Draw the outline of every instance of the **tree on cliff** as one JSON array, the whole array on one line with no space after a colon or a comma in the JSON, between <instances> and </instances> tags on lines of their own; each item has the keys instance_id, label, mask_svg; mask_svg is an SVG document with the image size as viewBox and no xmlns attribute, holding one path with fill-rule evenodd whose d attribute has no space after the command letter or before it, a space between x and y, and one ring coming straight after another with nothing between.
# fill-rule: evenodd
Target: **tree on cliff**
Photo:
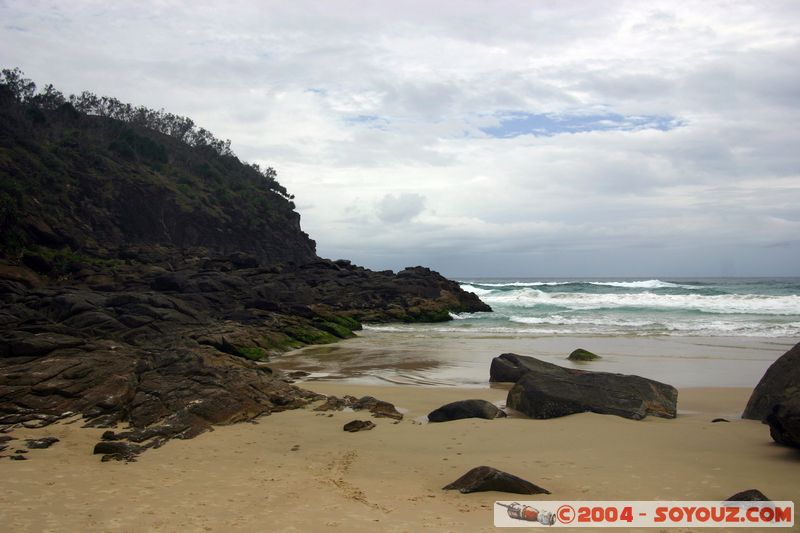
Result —
<instances>
[{"instance_id":1,"label":"tree on cliff","mask_svg":"<svg viewBox=\"0 0 800 533\"><path fill-rule=\"evenodd\" d=\"M66 97L51 84L46 85L40 92L36 93L36 85L32 80L25 78L24 73L18 68L0 70L0 94L4 94L35 109L46 110L55 110L60 108L67 112L77 112L82 114L106 117L156 131L176 139L193 147L210 149L221 156L236 157L231 148L231 141L219 139L206 129L198 126L190 118L167 112L163 109L155 110L142 106L134 106L112 97L98 96L88 91ZM258 164L249 165L259 172L264 178L268 188L290 200L295 197L276 181L277 172L271 167L261 168Z\"/></svg>"}]
</instances>

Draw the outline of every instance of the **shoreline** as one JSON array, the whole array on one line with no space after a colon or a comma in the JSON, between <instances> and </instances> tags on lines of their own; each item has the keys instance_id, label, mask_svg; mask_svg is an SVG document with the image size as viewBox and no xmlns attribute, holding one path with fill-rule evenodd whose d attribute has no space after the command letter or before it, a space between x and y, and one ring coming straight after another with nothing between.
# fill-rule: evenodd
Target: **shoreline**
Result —
<instances>
[{"instance_id":1,"label":"shoreline","mask_svg":"<svg viewBox=\"0 0 800 533\"><path fill-rule=\"evenodd\" d=\"M504 403L506 388L438 388L407 386L370 386L341 383L305 382L297 385L325 394L371 395L393 403L406 414L402 421L372 417L364 411L321 413L306 409L275 413L250 424L223 426L188 441L173 440L142 455L136 463L102 463L90 451L104 429L83 429L77 424L59 424L45 428L14 430L17 437L54 435L62 440L48 450L30 450L30 461L0 461L0 473L6 481L0 496L0 521L15 531L50 531L63 530L118 531L234 530L239 531L492 531L492 504L501 499L542 500L620 499L721 500L743 489L758 488L774 500L800 500L800 487L796 483L800 465L798 451L773 444L765 424L733 418L730 413L742 410L751 391L747 388L681 388L676 420L649 418L639 421L586 413L548 420L531 420L514 417L493 420L469 419L436 424L419 424L419 419L442 404L469 397ZM492 492L465 494L440 489L470 469L482 465L494 466L549 489L553 495L521 496ZM342 431L342 424L354 419L373 420L376 429L353 434ZM717 416L729 418L729 423L710 423Z\"/></svg>"},{"instance_id":2,"label":"shoreline","mask_svg":"<svg viewBox=\"0 0 800 533\"><path fill-rule=\"evenodd\" d=\"M713 387L754 387L769 366L796 343L797 339L769 337L593 336L466 336L461 333L453 335L422 331L418 334L364 330L357 337L330 344L309 346L274 357L266 365L276 369L288 371L299 370L310 372L312 376L304 383L337 382L359 385L412 385L434 387L460 387L481 388L487 386L491 359L506 352L530 356L566 367L637 375L672 385L678 388ZM567 360L568 354L577 348L584 348L600 355L602 359L588 363L575 363Z\"/></svg>"}]
</instances>

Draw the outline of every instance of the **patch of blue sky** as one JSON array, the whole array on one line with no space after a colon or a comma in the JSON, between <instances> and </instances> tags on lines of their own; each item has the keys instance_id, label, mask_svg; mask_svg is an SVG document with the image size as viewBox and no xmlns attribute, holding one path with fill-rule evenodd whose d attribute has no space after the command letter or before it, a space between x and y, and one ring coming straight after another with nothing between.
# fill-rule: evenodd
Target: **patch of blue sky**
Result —
<instances>
[{"instance_id":1,"label":"patch of blue sky","mask_svg":"<svg viewBox=\"0 0 800 533\"><path fill-rule=\"evenodd\" d=\"M344 118L345 123L355 125L361 125L372 128L381 129L385 129L389 123L389 119L375 115L367 115L363 114L359 115L349 116Z\"/></svg>"},{"instance_id":2,"label":"patch of blue sky","mask_svg":"<svg viewBox=\"0 0 800 533\"><path fill-rule=\"evenodd\" d=\"M507 112L496 115L499 121L499 125L481 128L482 132L492 137L499 138L512 138L522 135L551 136L567 133L576 133L598 131L629 131L647 129L657 129L663 131L667 131L682 125L681 121L673 117L656 115L631 115L627 116L614 113L586 114L554 114L548 113L540 114L520 112Z\"/></svg>"}]
</instances>

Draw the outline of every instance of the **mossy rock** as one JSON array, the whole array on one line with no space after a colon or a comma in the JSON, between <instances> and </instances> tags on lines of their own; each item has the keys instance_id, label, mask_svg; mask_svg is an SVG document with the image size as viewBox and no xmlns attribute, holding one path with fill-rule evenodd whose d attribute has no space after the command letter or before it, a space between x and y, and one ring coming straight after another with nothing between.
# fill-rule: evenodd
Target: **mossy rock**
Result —
<instances>
[{"instance_id":1,"label":"mossy rock","mask_svg":"<svg viewBox=\"0 0 800 533\"><path fill-rule=\"evenodd\" d=\"M601 359L601 357L587 350L580 348L578 348L571 353L568 357L569 360L574 361L591 361Z\"/></svg>"},{"instance_id":2,"label":"mossy rock","mask_svg":"<svg viewBox=\"0 0 800 533\"><path fill-rule=\"evenodd\" d=\"M268 359L268 353L263 348L256 346L247 346L243 347L239 347L237 350L241 356L251 360L258 361Z\"/></svg>"},{"instance_id":3,"label":"mossy rock","mask_svg":"<svg viewBox=\"0 0 800 533\"><path fill-rule=\"evenodd\" d=\"M444 322L452 320L449 310L444 308L423 308L415 306L409 308L408 313L407 322L422 322L427 323L440 322Z\"/></svg>"},{"instance_id":4,"label":"mossy rock","mask_svg":"<svg viewBox=\"0 0 800 533\"><path fill-rule=\"evenodd\" d=\"M331 334L341 339L350 338L354 336L352 330L346 326L332 321L319 321L314 323L315 328Z\"/></svg>"},{"instance_id":5,"label":"mossy rock","mask_svg":"<svg viewBox=\"0 0 800 533\"><path fill-rule=\"evenodd\" d=\"M330 333L308 326L295 326L286 329L285 333L294 339L304 344L325 344L337 342L338 338Z\"/></svg>"}]
</instances>

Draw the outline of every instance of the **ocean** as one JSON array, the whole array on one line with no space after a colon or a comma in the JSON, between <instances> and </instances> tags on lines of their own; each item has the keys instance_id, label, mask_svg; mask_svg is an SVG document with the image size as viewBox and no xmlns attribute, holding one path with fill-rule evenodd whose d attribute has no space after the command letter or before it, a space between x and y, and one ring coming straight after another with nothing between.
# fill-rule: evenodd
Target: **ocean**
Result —
<instances>
[{"instance_id":1,"label":"ocean","mask_svg":"<svg viewBox=\"0 0 800 533\"><path fill-rule=\"evenodd\" d=\"M490 313L455 314L452 321L432 324L366 324L356 338L325 346L310 346L269 361L277 369L309 371L309 380L330 380L365 384L488 387L488 370L492 358L506 351L535 357L563 366L639 375L683 387L754 387L771 363L800 340L800 278L644 279L503 279L476 278L458 280L464 289L475 293L494 310ZM568 362L567 355L578 347L600 354L602 359L588 364Z\"/></svg>"},{"instance_id":2,"label":"ocean","mask_svg":"<svg viewBox=\"0 0 800 533\"><path fill-rule=\"evenodd\" d=\"M493 313L452 314L454 321L444 324L403 326L399 325L367 326L372 329L390 331L486 333L496 335L584 335L697 336L800 337L800 278L642 279L502 279L476 278L459 280L463 289L474 293L493 308Z\"/></svg>"}]
</instances>

